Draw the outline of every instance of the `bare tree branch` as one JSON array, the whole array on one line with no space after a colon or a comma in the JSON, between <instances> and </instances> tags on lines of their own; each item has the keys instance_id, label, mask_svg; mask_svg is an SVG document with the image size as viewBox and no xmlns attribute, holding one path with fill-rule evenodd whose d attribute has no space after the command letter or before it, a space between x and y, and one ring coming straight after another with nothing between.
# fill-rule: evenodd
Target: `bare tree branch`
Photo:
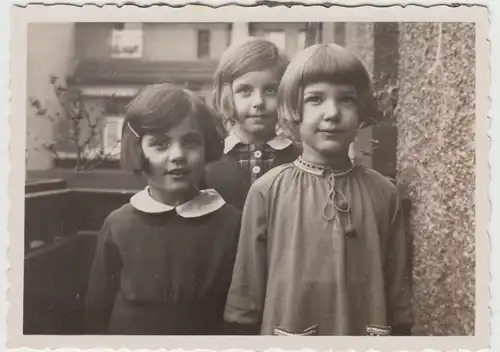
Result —
<instances>
[{"instance_id":1,"label":"bare tree branch","mask_svg":"<svg viewBox=\"0 0 500 352\"><path fill-rule=\"evenodd\" d=\"M91 144L97 140L101 132L101 125L99 121L103 114L94 115L88 108L84 101L81 91L77 88L70 88L56 76L53 75L49 78L58 102L64 113L55 112L50 103L43 103L35 97L29 97L28 102L35 111L37 116L44 117L54 126L62 121L69 123L69 131L68 135L56 137L54 142L43 144L42 148L51 153L55 160L60 161L61 156L57 149L58 141L65 139L69 140L76 153L75 168L76 171L92 168L104 161L111 159L113 155L113 151L119 142L118 140L110 152L106 152L92 153Z\"/></svg>"}]
</instances>

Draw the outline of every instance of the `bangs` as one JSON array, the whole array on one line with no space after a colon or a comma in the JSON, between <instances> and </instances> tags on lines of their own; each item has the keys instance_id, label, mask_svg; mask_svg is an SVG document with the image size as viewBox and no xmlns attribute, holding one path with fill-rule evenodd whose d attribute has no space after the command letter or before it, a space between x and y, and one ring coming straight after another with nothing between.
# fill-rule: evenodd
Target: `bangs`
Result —
<instances>
[{"instance_id":1,"label":"bangs","mask_svg":"<svg viewBox=\"0 0 500 352\"><path fill-rule=\"evenodd\" d=\"M148 86L136 96L128 106L123 127L122 150L122 165L125 169L135 171L147 171L147 161L144 157L141 149L140 140L145 134L153 136L155 140L161 140L167 132L178 125L186 118L194 118L203 135L205 142L205 153L206 163L219 158L223 150L222 128L218 114L193 92L175 86L171 84L158 84L156 85Z\"/></svg>"},{"instance_id":2,"label":"bangs","mask_svg":"<svg viewBox=\"0 0 500 352\"><path fill-rule=\"evenodd\" d=\"M219 66L216 75L220 75L221 81L226 82L231 82L240 76L249 72L260 71L271 69L276 69L276 73L281 76L289 62L289 61L279 50L274 44L266 40L262 39L251 38L245 42L228 48L221 58Z\"/></svg>"},{"instance_id":3,"label":"bangs","mask_svg":"<svg viewBox=\"0 0 500 352\"><path fill-rule=\"evenodd\" d=\"M274 70L278 76L281 76L285 69L287 63L283 60L275 53L260 48L261 50L254 51L234 62L234 66L229 71L229 75L223 78L227 81L232 82L237 78L247 73L257 71Z\"/></svg>"},{"instance_id":4,"label":"bangs","mask_svg":"<svg viewBox=\"0 0 500 352\"><path fill-rule=\"evenodd\" d=\"M336 46L322 45L314 49L309 57L305 57L299 76L299 85L303 87L308 84L322 82L327 82L335 84L342 84L354 86L359 94L370 89L370 78L365 68L359 59L344 49L339 50Z\"/></svg>"},{"instance_id":5,"label":"bangs","mask_svg":"<svg viewBox=\"0 0 500 352\"><path fill-rule=\"evenodd\" d=\"M197 116L201 113L199 108L192 98L185 91L177 89L160 89L166 87L162 85L157 87L152 87L139 94L130 104L127 110L126 118L137 132L142 136L146 134L155 135L162 135L177 125L184 119L189 116Z\"/></svg>"},{"instance_id":6,"label":"bangs","mask_svg":"<svg viewBox=\"0 0 500 352\"><path fill-rule=\"evenodd\" d=\"M231 45L221 56L217 69L214 75L213 107L219 114L223 115L224 123L231 126L235 119L235 109L233 101L232 90L227 88L236 79L241 76L250 72L270 70L275 74L279 82L289 63L289 59L282 53L276 45L269 41L258 38L250 38L244 42Z\"/></svg>"},{"instance_id":7,"label":"bangs","mask_svg":"<svg viewBox=\"0 0 500 352\"><path fill-rule=\"evenodd\" d=\"M358 115L361 121L365 122L377 115L377 105L373 95L371 81L369 74L362 62L353 54L346 49L336 44L315 44L298 53L287 67L280 84L278 91L278 118L279 122L289 137L295 140L300 140L298 125L302 119L303 99L303 92L305 85L322 82L352 86L356 89L359 99Z\"/></svg>"}]
</instances>

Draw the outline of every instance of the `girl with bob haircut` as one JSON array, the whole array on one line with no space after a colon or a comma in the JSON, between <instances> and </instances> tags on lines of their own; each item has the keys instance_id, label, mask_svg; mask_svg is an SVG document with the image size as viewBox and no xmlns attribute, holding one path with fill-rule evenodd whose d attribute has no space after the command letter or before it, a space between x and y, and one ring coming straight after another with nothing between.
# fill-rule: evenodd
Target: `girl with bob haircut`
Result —
<instances>
[{"instance_id":1,"label":"girl with bob haircut","mask_svg":"<svg viewBox=\"0 0 500 352\"><path fill-rule=\"evenodd\" d=\"M337 45L318 44L303 50L292 61L283 76L278 95L280 122L302 144L302 155L294 162L274 168L252 185L245 203L237 257L225 311L225 320L241 326L240 331L272 335L409 335L413 321L410 305L410 289L409 242L405 234L402 210L397 188L385 177L373 170L353 163L347 153L361 123L369 118L375 106L369 76L361 61L345 49Z\"/></svg>"},{"instance_id":2,"label":"girl with bob haircut","mask_svg":"<svg viewBox=\"0 0 500 352\"><path fill-rule=\"evenodd\" d=\"M224 143L224 153L221 159L208 165L206 175L207 186L216 189L231 204L238 208L242 208L250 185L270 169L276 166L293 161L299 155L297 149L287 137L277 134L277 90L281 77L289 62L273 43L263 39L250 38L242 43L232 45L223 53L214 77L214 107L223 117L225 125L229 132Z\"/></svg>"},{"instance_id":3,"label":"girl with bob haircut","mask_svg":"<svg viewBox=\"0 0 500 352\"><path fill-rule=\"evenodd\" d=\"M240 211L227 204L215 190L208 189L200 190L199 185L206 161L217 159L222 151L222 138L219 134L220 119L209 107L192 93L169 84L147 86L128 106L125 115L121 148L122 166L127 170L143 174L149 185L133 196L130 202L109 214L100 232L94 261L91 272L87 299L85 325L87 331L94 334L211 335L222 333L223 311L232 273L241 217Z\"/></svg>"}]
</instances>

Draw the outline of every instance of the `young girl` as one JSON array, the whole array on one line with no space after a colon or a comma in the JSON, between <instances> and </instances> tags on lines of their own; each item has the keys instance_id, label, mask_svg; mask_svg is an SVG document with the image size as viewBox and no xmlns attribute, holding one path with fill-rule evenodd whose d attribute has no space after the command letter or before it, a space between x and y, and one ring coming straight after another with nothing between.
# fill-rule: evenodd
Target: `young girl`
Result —
<instances>
[{"instance_id":1,"label":"young girl","mask_svg":"<svg viewBox=\"0 0 500 352\"><path fill-rule=\"evenodd\" d=\"M216 160L222 152L223 144L216 125L218 117L202 102L190 92L167 84L148 87L132 101L126 112L122 137L121 162L124 169L142 173L148 182L147 188L133 196L128 204L111 213L106 220L100 233L87 296L86 325L88 333L198 335L220 333L224 306L230 282L240 225L240 211L227 204L215 190L198 190L198 186L206 161Z\"/></svg>"},{"instance_id":2,"label":"young girl","mask_svg":"<svg viewBox=\"0 0 500 352\"><path fill-rule=\"evenodd\" d=\"M383 176L373 170L353 164L348 155L348 150L360 124L371 113L374 106L370 80L366 70L359 60L342 47L322 44L312 46L297 55L285 72L279 90L279 119L289 132L301 140L303 153L295 162L274 168L252 185L244 209L240 239L233 277L225 312L225 320L247 328L248 334L253 326L262 334L287 335L393 335L408 334L412 323L410 307L410 277L408 240L405 234L400 201L396 187Z\"/></svg>"},{"instance_id":3,"label":"young girl","mask_svg":"<svg viewBox=\"0 0 500 352\"><path fill-rule=\"evenodd\" d=\"M297 149L288 138L276 134L277 116L277 90L283 73L288 63L288 59L282 55L274 44L266 40L252 38L242 43L231 46L222 56L215 77L214 107L223 115L230 127L229 136L225 139L224 156L207 167L206 178L207 186L217 189L226 201L238 208L242 208L249 188L252 183L270 169L276 166L293 161L299 154Z\"/></svg>"}]
</instances>

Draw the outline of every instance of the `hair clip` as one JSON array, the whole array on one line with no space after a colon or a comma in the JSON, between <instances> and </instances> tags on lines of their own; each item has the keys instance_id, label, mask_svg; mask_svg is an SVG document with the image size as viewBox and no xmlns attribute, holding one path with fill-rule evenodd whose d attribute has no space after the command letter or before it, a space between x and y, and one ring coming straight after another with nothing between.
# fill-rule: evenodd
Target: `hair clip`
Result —
<instances>
[{"instance_id":1,"label":"hair clip","mask_svg":"<svg viewBox=\"0 0 500 352\"><path fill-rule=\"evenodd\" d=\"M130 124L130 122L127 122L127 125L133 134L138 138L140 138L139 134L134 130Z\"/></svg>"}]
</instances>

